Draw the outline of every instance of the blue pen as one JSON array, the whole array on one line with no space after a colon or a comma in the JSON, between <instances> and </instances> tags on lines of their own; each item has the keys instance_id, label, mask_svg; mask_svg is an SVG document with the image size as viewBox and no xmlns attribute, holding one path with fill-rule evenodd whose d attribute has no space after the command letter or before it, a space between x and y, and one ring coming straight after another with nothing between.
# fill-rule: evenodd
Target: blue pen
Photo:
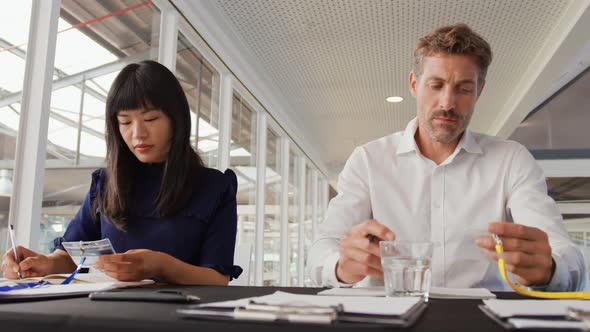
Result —
<instances>
[{"instance_id":1,"label":"blue pen","mask_svg":"<svg viewBox=\"0 0 590 332\"><path fill-rule=\"evenodd\" d=\"M20 263L19 254L18 256L15 238L14 233L14 228L12 224L10 224L9 227L9 234L15 259L16 264L19 265ZM20 271L20 266L18 271L17 274L20 280L21 278L22 280L22 275Z\"/></svg>"}]
</instances>

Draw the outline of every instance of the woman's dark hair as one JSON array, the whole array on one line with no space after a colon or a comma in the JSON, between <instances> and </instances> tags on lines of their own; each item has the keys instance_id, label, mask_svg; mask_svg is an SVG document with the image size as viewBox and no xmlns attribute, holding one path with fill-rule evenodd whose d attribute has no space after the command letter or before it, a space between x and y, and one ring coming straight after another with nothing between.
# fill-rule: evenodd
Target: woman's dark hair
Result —
<instances>
[{"instance_id":1,"label":"woman's dark hair","mask_svg":"<svg viewBox=\"0 0 590 332\"><path fill-rule=\"evenodd\" d=\"M124 141L119 130L117 115L119 111L126 110L155 108L160 110L171 119L172 135L168 157L164 164L160 190L157 200L157 208L161 216L169 216L178 211L189 199L191 191L187 186L203 166L202 160L190 145L190 110L187 99L180 84L172 72L157 62L148 60L138 63L130 64L123 68L114 81L107 96L105 117L106 121L107 165L106 180L99 200L95 200L96 207L121 230L127 229L130 204L130 194L134 175L141 162L134 156Z\"/></svg>"}]
</instances>

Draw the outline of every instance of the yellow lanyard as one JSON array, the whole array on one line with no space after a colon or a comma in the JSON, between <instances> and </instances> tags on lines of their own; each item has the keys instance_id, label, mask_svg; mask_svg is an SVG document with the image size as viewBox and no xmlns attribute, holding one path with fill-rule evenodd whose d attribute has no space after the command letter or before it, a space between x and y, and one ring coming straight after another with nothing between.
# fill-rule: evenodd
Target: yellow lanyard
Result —
<instances>
[{"instance_id":1,"label":"yellow lanyard","mask_svg":"<svg viewBox=\"0 0 590 332\"><path fill-rule=\"evenodd\" d=\"M498 255L498 266L500 274L506 283L518 294L539 298L554 299L581 299L586 300L590 299L590 292L553 292L535 291L512 282L508 277L506 270L504 259L504 252L502 240L495 234L491 234L496 242L495 249Z\"/></svg>"}]
</instances>

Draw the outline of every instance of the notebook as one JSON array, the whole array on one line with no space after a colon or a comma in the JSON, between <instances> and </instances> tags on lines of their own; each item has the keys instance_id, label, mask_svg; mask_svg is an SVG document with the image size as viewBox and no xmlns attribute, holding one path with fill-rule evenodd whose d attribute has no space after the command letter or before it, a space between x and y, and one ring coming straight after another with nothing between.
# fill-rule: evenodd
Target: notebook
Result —
<instances>
[{"instance_id":1,"label":"notebook","mask_svg":"<svg viewBox=\"0 0 590 332\"><path fill-rule=\"evenodd\" d=\"M571 310L590 311L590 302L581 300L485 300L483 305L478 306L486 315L506 329L586 329L589 327L582 321L572 319Z\"/></svg>"},{"instance_id":2,"label":"notebook","mask_svg":"<svg viewBox=\"0 0 590 332\"><path fill-rule=\"evenodd\" d=\"M64 285L58 284L70 275L68 274L58 274L50 275L40 278L31 278L16 280L6 280L0 281L0 286L5 286L16 285L20 283L26 283L47 281L51 284L39 287L18 289L0 292L0 302L6 302L47 299L73 297L89 294L93 292L122 288L137 287L154 283L154 280L145 280L134 282L126 282L118 281L101 273L94 273L90 274L78 274L70 284Z\"/></svg>"}]
</instances>

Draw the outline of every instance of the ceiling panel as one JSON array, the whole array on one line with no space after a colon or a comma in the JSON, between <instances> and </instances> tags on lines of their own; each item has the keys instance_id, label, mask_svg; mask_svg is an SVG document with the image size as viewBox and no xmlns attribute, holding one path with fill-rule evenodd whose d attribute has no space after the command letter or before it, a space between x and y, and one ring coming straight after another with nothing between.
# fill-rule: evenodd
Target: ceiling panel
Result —
<instances>
[{"instance_id":1,"label":"ceiling panel","mask_svg":"<svg viewBox=\"0 0 590 332\"><path fill-rule=\"evenodd\" d=\"M247 1L215 0L214 4L258 62L268 71L268 76L281 91L296 113L304 132L319 149L319 153L332 172L338 172L355 146L402 129L409 120L415 116L415 103L407 88L408 73L411 68L413 49L418 38L438 26L459 22L467 23L490 42L495 57L489 71L487 85L472 122L474 130L484 130L495 119L498 108L512 95L514 87L539 51L572 2L568 0L476 1L471 0L455 1L325 0L251 0ZM398 104L385 103L385 97L398 94L406 99Z\"/></svg>"}]
</instances>

